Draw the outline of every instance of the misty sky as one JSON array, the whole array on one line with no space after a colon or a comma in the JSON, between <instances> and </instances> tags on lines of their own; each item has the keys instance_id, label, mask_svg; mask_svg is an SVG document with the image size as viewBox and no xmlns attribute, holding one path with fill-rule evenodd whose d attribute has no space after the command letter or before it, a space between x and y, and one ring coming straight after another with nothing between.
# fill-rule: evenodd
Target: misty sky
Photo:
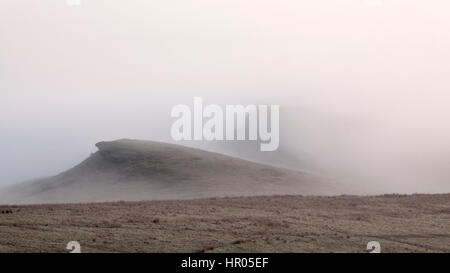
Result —
<instances>
[{"instance_id":1,"label":"misty sky","mask_svg":"<svg viewBox=\"0 0 450 273\"><path fill-rule=\"evenodd\" d=\"M69 7L64 0L1 0L0 8L0 186L57 173L71 167L94 152L96 141L129 138L170 141L171 107L180 103L192 105L193 96L202 96L205 103L226 104L281 104L281 135L280 149L277 154L244 153L230 146L207 143L184 143L257 160L349 178L390 191L450 192L450 31L449 0L290 0L267 1L263 0L130 0L82 0L81 6Z\"/></svg>"}]
</instances>

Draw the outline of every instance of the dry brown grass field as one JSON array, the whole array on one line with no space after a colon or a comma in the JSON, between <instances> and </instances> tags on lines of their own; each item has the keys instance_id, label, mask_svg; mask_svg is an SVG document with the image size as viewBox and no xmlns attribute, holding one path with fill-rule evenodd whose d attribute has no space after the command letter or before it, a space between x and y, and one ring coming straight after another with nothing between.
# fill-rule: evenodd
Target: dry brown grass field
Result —
<instances>
[{"instance_id":1,"label":"dry brown grass field","mask_svg":"<svg viewBox=\"0 0 450 273\"><path fill-rule=\"evenodd\" d=\"M222 198L179 201L162 201L18 206L0 206L0 252L65 252L68 241L79 241L83 252L364 252L368 241L379 241L383 252L450 252L450 194L444 195L391 195L368 197L342 196L334 197L313 197L291 196Z\"/></svg>"}]
</instances>

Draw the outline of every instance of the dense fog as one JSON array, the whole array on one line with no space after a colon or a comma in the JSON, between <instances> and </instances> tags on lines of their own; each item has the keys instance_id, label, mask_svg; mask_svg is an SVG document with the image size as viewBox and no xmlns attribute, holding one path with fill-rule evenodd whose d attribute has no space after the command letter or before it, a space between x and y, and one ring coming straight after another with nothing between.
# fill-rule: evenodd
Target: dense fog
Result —
<instances>
[{"instance_id":1,"label":"dense fog","mask_svg":"<svg viewBox=\"0 0 450 273\"><path fill-rule=\"evenodd\" d=\"M170 115L172 107L178 104L192 105L194 96L201 96L206 104L267 104L280 105L280 148L275 152L261 152L253 142L185 142L181 143L248 159L306 171L370 188L375 192L446 192L450 191L450 33L449 1L440 0L432 1L408 0L318 0L314 1L170 0L144 1L104 0L81 0L81 6L68 6L64 0L33 1L25 0L2 0L0 8L0 186L53 175L72 167L96 151L95 142L124 138L143 139L171 142L170 128L174 120Z\"/></svg>"}]
</instances>

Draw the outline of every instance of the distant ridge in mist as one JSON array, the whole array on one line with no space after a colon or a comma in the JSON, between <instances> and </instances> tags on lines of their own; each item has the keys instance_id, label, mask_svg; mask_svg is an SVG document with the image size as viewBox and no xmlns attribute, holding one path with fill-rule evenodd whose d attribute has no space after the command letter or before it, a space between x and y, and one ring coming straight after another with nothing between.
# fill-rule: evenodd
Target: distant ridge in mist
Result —
<instances>
[{"instance_id":1,"label":"distant ridge in mist","mask_svg":"<svg viewBox=\"0 0 450 273\"><path fill-rule=\"evenodd\" d=\"M295 171L252 162L219 154L172 144L148 141L123 139L115 141L96 143L98 151L75 167L54 177L12 187L0 193L0 203L70 203L116 201L122 200L129 201L173 199L187 199L211 197L296 194L307 195L331 195L346 192L342 189L338 190L332 184L305 173Z\"/></svg>"}]
</instances>

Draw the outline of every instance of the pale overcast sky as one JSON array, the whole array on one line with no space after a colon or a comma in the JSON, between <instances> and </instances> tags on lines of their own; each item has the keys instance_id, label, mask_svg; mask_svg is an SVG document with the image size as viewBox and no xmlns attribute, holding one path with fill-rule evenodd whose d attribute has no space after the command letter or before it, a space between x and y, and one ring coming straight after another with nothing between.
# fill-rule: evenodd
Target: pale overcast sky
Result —
<instances>
[{"instance_id":1,"label":"pale overcast sky","mask_svg":"<svg viewBox=\"0 0 450 273\"><path fill-rule=\"evenodd\" d=\"M81 6L68 7L65 0L1 0L0 8L0 186L55 174L74 165L93 152L96 141L123 138L134 138L170 141L171 107L180 103L191 104L193 96L202 96L205 102L219 104L264 103L281 105L283 119L281 150L298 159L308 158L319 169L366 176L370 182L395 191L450 191L450 106L450 2L445 0L276 0L152 0L81 0ZM270 155L262 154L250 158L269 161ZM219 148L204 144L210 149L227 152L226 145Z\"/></svg>"}]
</instances>

